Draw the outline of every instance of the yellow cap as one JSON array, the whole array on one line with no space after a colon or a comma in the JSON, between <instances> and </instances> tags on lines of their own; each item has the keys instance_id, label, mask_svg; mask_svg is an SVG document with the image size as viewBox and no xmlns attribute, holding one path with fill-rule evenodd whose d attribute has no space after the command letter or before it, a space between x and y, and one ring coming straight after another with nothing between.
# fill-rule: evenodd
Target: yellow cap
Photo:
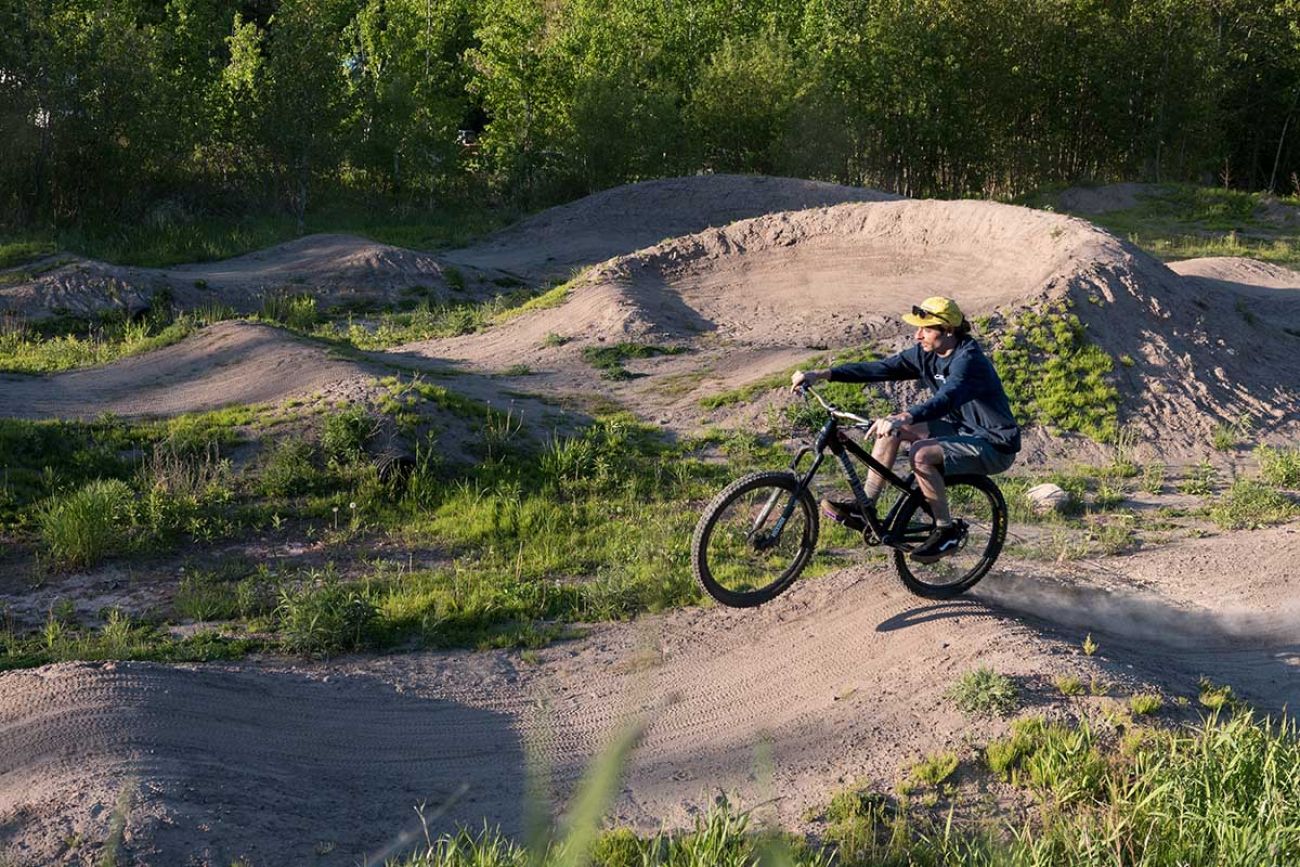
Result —
<instances>
[{"instance_id":1,"label":"yellow cap","mask_svg":"<svg viewBox=\"0 0 1300 867\"><path fill-rule=\"evenodd\" d=\"M902 317L905 322L918 327L959 327L964 321L964 315L954 300L941 296L935 296L926 299L919 305L913 306L910 314L904 314Z\"/></svg>"}]
</instances>

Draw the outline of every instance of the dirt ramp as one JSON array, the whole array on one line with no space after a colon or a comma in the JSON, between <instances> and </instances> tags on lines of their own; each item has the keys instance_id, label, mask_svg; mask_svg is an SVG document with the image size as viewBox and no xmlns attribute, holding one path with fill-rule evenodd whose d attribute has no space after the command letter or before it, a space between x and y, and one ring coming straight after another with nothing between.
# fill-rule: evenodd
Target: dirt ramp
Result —
<instances>
[{"instance_id":1,"label":"dirt ramp","mask_svg":"<svg viewBox=\"0 0 1300 867\"><path fill-rule=\"evenodd\" d=\"M230 863L242 858L253 864L355 864L383 850L415 823L414 806L427 803L431 818L444 803L452 806L432 827L446 829L456 820L476 825L489 803L494 820L517 828L524 776L523 750L507 716L453 702L419 698L364 678L311 679L292 674L205 669L191 670L144 664L67 664L0 676L0 829L20 863L51 863L66 854L69 840L83 839L87 857L106 838L114 811L125 814L125 841L118 862L143 864Z\"/></svg>"},{"instance_id":2,"label":"dirt ramp","mask_svg":"<svg viewBox=\"0 0 1300 867\"><path fill-rule=\"evenodd\" d=\"M299 285L311 290L330 289L342 292L385 292L418 286L446 288L442 264L431 254L392 246L345 234L315 234L242 256L218 262L191 265L160 271L162 275L177 282L200 281L210 289L245 289L254 291Z\"/></svg>"},{"instance_id":3,"label":"dirt ramp","mask_svg":"<svg viewBox=\"0 0 1300 867\"><path fill-rule=\"evenodd\" d=\"M186 310L219 303L244 312L258 309L267 295L304 293L314 295L324 305L361 300L390 301L403 291L417 286L425 294L444 295L450 291L440 261L431 254L386 245L355 236L339 234L316 234L223 261L161 269L125 267L66 255L12 270L15 277L0 288L0 311L36 320L60 312L87 316L113 311L134 314L149 308L159 292L166 292L171 302Z\"/></svg>"},{"instance_id":4,"label":"dirt ramp","mask_svg":"<svg viewBox=\"0 0 1300 867\"><path fill-rule=\"evenodd\" d=\"M1248 258L1232 257L1211 257L1174 262L1169 266L1172 270L1207 289L1211 294L1229 298L1237 318L1250 324L1256 322L1283 328L1293 337L1300 338L1300 272L1280 266Z\"/></svg>"},{"instance_id":5,"label":"dirt ramp","mask_svg":"<svg viewBox=\"0 0 1300 867\"><path fill-rule=\"evenodd\" d=\"M1100 233L1084 222L1039 211L981 202L890 201L769 214L669 240L598 265L574 286L565 305L520 318L493 332L428 345L431 352L469 360L520 356L535 352L538 341L553 332L573 345L624 339L692 340L704 334L746 347L843 346L901 333L898 315L929 294L955 294L972 317L1046 295L1058 273L1069 268L1081 246Z\"/></svg>"},{"instance_id":6,"label":"dirt ramp","mask_svg":"<svg viewBox=\"0 0 1300 867\"><path fill-rule=\"evenodd\" d=\"M0 374L0 406L6 416L22 418L92 418L105 412L123 416L162 416L213 409L230 404L269 403L331 387L343 387L367 377L361 365L331 357L324 349L299 340L276 328L246 322L230 321L211 326L174 345L102 367L44 376Z\"/></svg>"},{"instance_id":7,"label":"dirt ramp","mask_svg":"<svg viewBox=\"0 0 1300 867\"><path fill-rule=\"evenodd\" d=\"M502 269L536 280L567 276L573 269L632 252L670 238L765 214L859 201L886 201L899 197L869 189L790 178L722 174L653 180L612 188L542 212L467 248L447 253L447 260L478 267Z\"/></svg>"},{"instance_id":8,"label":"dirt ramp","mask_svg":"<svg viewBox=\"0 0 1300 867\"><path fill-rule=\"evenodd\" d=\"M583 347L616 341L672 342L678 345L776 349L855 346L873 340L888 346L907 341L899 315L920 299L937 294L956 296L970 317L999 314L1002 324L1028 308L1070 308L1089 328L1089 337L1117 360L1113 374L1121 390L1121 416L1156 453L1176 455L1200 454L1216 426L1249 415L1272 435L1287 436L1300 418L1299 372L1287 327L1295 312L1253 315L1240 299L1202 278L1186 279L1142 251L1081 219L987 201L901 201L849 204L762 216L672 239L605 262L588 272L561 307L524 316L495 332L426 345L425 352L487 365L540 362L562 366ZM1267 296L1268 311L1286 304L1292 289L1257 287L1253 291Z\"/></svg>"}]
</instances>

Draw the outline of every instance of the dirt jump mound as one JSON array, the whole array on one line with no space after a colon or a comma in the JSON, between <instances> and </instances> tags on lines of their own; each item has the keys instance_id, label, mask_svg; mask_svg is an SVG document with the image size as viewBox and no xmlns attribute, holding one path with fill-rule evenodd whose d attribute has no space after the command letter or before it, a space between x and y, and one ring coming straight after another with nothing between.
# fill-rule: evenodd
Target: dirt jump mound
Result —
<instances>
[{"instance_id":1,"label":"dirt jump mound","mask_svg":"<svg viewBox=\"0 0 1300 867\"><path fill-rule=\"evenodd\" d=\"M548 355L538 345L568 340L567 346L549 352L556 358L596 342L667 341L696 347L724 343L733 349L835 348L881 339L887 346L906 336L897 315L921 298L937 294L956 296L971 318L990 316L995 327L1024 309L1049 307L1075 312L1087 326L1089 338L1118 360L1115 372L1123 402L1121 417L1172 449L1203 443L1216 424L1250 415L1270 430L1294 421L1300 411L1300 391L1294 384L1294 353L1282 317L1242 315L1242 292L1267 295L1267 304L1286 305L1291 299L1283 276L1272 274L1275 285L1225 288L1224 281L1187 280L1148 255L1084 220L984 201L903 201L850 204L768 215L677 238L604 262L582 277L563 306L522 317L497 332L430 345L427 351L481 363L524 362Z\"/></svg>"},{"instance_id":2,"label":"dirt jump mound","mask_svg":"<svg viewBox=\"0 0 1300 867\"><path fill-rule=\"evenodd\" d=\"M123 267L77 257L56 257L14 270L15 278L0 288L0 312L36 319L62 312L86 316L112 311L135 314L151 307L158 292L166 292L173 303L186 310L220 303L245 313L257 309L268 295L310 293L325 306L355 300L387 300L414 286L441 295L449 290L440 261L430 254L386 245L351 235L316 234L224 261L159 269Z\"/></svg>"},{"instance_id":3,"label":"dirt jump mound","mask_svg":"<svg viewBox=\"0 0 1300 867\"><path fill-rule=\"evenodd\" d=\"M332 358L326 351L292 337L279 329L247 322L229 321L210 326L174 345L100 367L51 375L0 374L0 404L9 417L37 419L52 418L89 419L104 413L122 416L164 416L211 409L234 404L271 403L334 386L341 387L366 377L361 365Z\"/></svg>"},{"instance_id":4,"label":"dirt jump mound","mask_svg":"<svg viewBox=\"0 0 1300 867\"><path fill-rule=\"evenodd\" d=\"M541 212L470 247L446 254L447 260L472 266L505 270L533 280L568 276L574 269L633 252L667 239L766 214L851 202L893 200L899 197L869 189L798 179L744 175L705 175L648 181L617 187Z\"/></svg>"}]
</instances>

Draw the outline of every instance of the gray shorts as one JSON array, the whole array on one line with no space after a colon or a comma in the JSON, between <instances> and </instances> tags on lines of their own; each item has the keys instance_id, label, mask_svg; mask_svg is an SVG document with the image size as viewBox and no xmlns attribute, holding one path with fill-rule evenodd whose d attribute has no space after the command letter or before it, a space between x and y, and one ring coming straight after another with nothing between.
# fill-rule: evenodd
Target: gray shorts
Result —
<instances>
[{"instance_id":1,"label":"gray shorts","mask_svg":"<svg viewBox=\"0 0 1300 867\"><path fill-rule=\"evenodd\" d=\"M930 437L936 439L942 450L944 458L944 476L967 474L993 475L1006 471L1013 463L1017 454L999 451L986 439L972 435L959 433L951 423L944 421L927 422Z\"/></svg>"}]
</instances>

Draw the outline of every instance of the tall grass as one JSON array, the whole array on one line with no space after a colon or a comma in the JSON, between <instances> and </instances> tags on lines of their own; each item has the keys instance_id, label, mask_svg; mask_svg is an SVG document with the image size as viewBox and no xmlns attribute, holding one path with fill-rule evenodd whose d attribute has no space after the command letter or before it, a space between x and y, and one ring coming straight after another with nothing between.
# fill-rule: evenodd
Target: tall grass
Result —
<instances>
[{"instance_id":1,"label":"tall grass","mask_svg":"<svg viewBox=\"0 0 1300 867\"><path fill-rule=\"evenodd\" d=\"M37 518L44 546L56 561L70 567L85 567L127 547L130 543L123 530L130 524L130 509L135 495L126 483L117 479L102 479L90 482L69 494L52 498L40 511Z\"/></svg>"}]
</instances>

